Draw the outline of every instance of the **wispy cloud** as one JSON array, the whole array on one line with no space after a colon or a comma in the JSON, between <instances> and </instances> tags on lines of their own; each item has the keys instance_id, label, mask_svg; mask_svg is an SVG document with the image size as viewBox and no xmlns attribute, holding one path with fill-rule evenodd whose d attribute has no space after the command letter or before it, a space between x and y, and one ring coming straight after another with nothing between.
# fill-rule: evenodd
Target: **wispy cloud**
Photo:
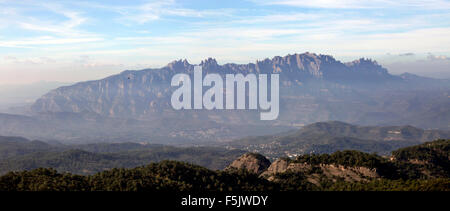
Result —
<instances>
[{"instance_id":1,"label":"wispy cloud","mask_svg":"<svg viewBox=\"0 0 450 211\"><path fill-rule=\"evenodd\" d=\"M19 47L23 48L36 46L43 45L65 45L78 43L89 42L95 42L103 40L100 38L61 38L49 37L45 36L47 37L37 37L29 39L17 40L0 41L0 46L7 47Z\"/></svg>"},{"instance_id":2,"label":"wispy cloud","mask_svg":"<svg viewBox=\"0 0 450 211\"><path fill-rule=\"evenodd\" d=\"M17 64L29 64L33 65L40 64L48 64L57 62L53 59L48 57L33 57L22 59L12 56L5 56L3 59L8 62L10 63Z\"/></svg>"},{"instance_id":3,"label":"wispy cloud","mask_svg":"<svg viewBox=\"0 0 450 211\"><path fill-rule=\"evenodd\" d=\"M120 14L120 17L116 19L121 23L129 25L137 23L140 24L144 24L150 22L159 20L163 18L180 17L203 18L212 17L216 17L231 16L232 10L226 9L198 9L184 8L180 6L180 3L173 0L153 0L141 4L129 5L112 5L95 3L87 2L79 2L75 4L80 5L87 7L95 8L112 12Z\"/></svg>"},{"instance_id":4,"label":"wispy cloud","mask_svg":"<svg viewBox=\"0 0 450 211\"><path fill-rule=\"evenodd\" d=\"M26 7L22 8L20 4L6 7L6 9L0 11L0 19L4 20L11 27L18 27L26 30L48 32L64 36L81 36L88 33L77 28L87 21L87 18L82 15L82 12L72 10L64 7L57 3L47 3L27 2ZM45 15L34 15L37 13L46 13L46 15L55 15L57 16L50 19L45 17Z\"/></svg>"},{"instance_id":5,"label":"wispy cloud","mask_svg":"<svg viewBox=\"0 0 450 211\"><path fill-rule=\"evenodd\" d=\"M253 2L258 2L262 4L271 5L281 5L301 7L310 8L323 8L346 9L363 9L386 8L397 8L401 7L405 8L409 8L416 7L414 8L441 9L446 9L450 8L450 2L443 0L317 0L313 1L307 0L259 0Z\"/></svg>"},{"instance_id":6,"label":"wispy cloud","mask_svg":"<svg viewBox=\"0 0 450 211\"><path fill-rule=\"evenodd\" d=\"M337 59L350 60L363 56L379 58L388 52L399 61L405 62L420 58L425 59L430 63L446 66L450 52L450 2L442 0L372 0L320 0L316 1L272 0L250 0L241 4L232 4L216 1L167 0L117 1L61 1L51 0L47 2L0 0L0 62L2 71L20 69L24 71L40 66L44 72L46 67L54 73L61 69L84 70L90 74L90 70L119 70L150 65L154 67L162 66L175 59L186 58L193 62L197 62L207 57L217 57L219 62L233 62L244 63L272 56L307 51L334 55ZM44 58L52 58L54 63L46 62ZM433 56L427 59L427 52L431 52Z\"/></svg>"}]
</instances>

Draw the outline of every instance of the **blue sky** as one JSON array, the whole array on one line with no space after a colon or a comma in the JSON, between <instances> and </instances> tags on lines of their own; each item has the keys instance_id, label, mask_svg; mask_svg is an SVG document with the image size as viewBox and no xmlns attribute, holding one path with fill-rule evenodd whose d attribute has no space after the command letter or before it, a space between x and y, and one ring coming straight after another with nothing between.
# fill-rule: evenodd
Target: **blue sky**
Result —
<instances>
[{"instance_id":1,"label":"blue sky","mask_svg":"<svg viewBox=\"0 0 450 211\"><path fill-rule=\"evenodd\" d=\"M97 79L128 69L140 69L148 67L161 67L176 59L188 59L190 63L197 63L208 57L214 57L221 63L246 63L278 55L308 52L332 55L341 61L349 61L363 57L374 58L394 73L411 72L422 75L440 78L450 78L450 0L398 0L394 1L380 0L318 0L314 1L274 0L220 1L216 0L118 1L44 1L20 1L0 0L0 84L25 83L40 81L63 81L68 82Z\"/></svg>"}]
</instances>

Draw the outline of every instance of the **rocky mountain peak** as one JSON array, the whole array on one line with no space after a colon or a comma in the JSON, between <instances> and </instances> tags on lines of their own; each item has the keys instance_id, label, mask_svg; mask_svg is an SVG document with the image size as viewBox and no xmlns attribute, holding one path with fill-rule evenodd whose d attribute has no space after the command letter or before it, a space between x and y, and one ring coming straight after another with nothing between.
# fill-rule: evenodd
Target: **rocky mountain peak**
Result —
<instances>
[{"instance_id":1,"label":"rocky mountain peak","mask_svg":"<svg viewBox=\"0 0 450 211\"><path fill-rule=\"evenodd\" d=\"M277 56L273 57L271 61L275 64L282 65L296 65L305 61L308 61L316 63L320 63L320 59L321 55L318 55L314 53L305 52L307 53L297 54L297 53L290 55L292 54L289 54L283 57L279 56Z\"/></svg>"},{"instance_id":2,"label":"rocky mountain peak","mask_svg":"<svg viewBox=\"0 0 450 211\"><path fill-rule=\"evenodd\" d=\"M211 58L211 57L207 59L206 59L202 61L201 61L200 65L209 66L218 66L218 64L215 58Z\"/></svg>"},{"instance_id":3,"label":"rocky mountain peak","mask_svg":"<svg viewBox=\"0 0 450 211\"><path fill-rule=\"evenodd\" d=\"M355 60L351 62L347 62L346 64L347 66L364 65L378 65L378 63L374 60L367 58L362 57L362 58Z\"/></svg>"},{"instance_id":4,"label":"rocky mountain peak","mask_svg":"<svg viewBox=\"0 0 450 211\"><path fill-rule=\"evenodd\" d=\"M216 71L220 69L222 67L217 63L216 59L212 58L207 58L209 59L206 59L202 61L201 61L200 65L202 66L203 70L210 71Z\"/></svg>"},{"instance_id":5,"label":"rocky mountain peak","mask_svg":"<svg viewBox=\"0 0 450 211\"><path fill-rule=\"evenodd\" d=\"M171 62L167 65L168 68L172 70L177 69L186 69L190 66L192 65L185 59L178 59L180 60L175 60Z\"/></svg>"},{"instance_id":6,"label":"rocky mountain peak","mask_svg":"<svg viewBox=\"0 0 450 211\"><path fill-rule=\"evenodd\" d=\"M350 62L344 64L352 70L357 71L372 72L376 72L384 74L388 74L388 71L380 65L374 60L365 58L360 58L360 59Z\"/></svg>"}]
</instances>

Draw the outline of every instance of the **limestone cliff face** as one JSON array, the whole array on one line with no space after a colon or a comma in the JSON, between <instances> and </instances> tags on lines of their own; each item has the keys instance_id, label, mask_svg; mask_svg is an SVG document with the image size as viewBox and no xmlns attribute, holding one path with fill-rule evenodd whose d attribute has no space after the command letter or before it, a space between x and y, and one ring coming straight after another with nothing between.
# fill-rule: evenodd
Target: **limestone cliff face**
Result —
<instances>
[{"instance_id":1,"label":"limestone cliff face","mask_svg":"<svg viewBox=\"0 0 450 211\"><path fill-rule=\"evenodd\" d=\"M278 159L271 164L268 169L261 174L263 176L272 176L278 173L283 173L288 171L297 172L305 172L312 169L312 166L307 164L299 163L295 163L287 159Z\"/></svg>"},{"instance_id":2,"label":"limestone cliff face","mask_svg":"<svg viewBox=\"0 0 450 211\"><path fill-rule=\"evenodd\" d=\"M227 170L244 169L252 173L259 174L267 170L267 169L270 165L271 164L269 160L263 156L259 154L251 153L246 153L231 163L226 169Z\"/></svg>"},{"instance_id":3,"label":"limestone cliff face","mask_svg":"<svg viewBox=\"0 0 450 211\"><path fill-rule=\"evenodd\" d=\"M278 159L272 163L269 167L263 174L266 175L272 175L277 173L284 172L288 169L290 163L289 160L285 159Z\"/></svg>"}]
</instances>

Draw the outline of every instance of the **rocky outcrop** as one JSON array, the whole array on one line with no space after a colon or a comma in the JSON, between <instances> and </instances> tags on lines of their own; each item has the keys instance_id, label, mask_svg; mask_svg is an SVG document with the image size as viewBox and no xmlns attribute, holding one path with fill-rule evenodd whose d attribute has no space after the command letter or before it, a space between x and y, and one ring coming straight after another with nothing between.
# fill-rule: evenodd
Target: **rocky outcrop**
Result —
<instances>
[{"instance_id":1,"label":"rocky outcrop","mask_svg":"<svg viewBox=\"0 0 450 211\"><path fill-rule=\"evenodd\" d=\"M361 181L369 179L378 178L381 176L377 173L376 169L370 169L366 167L350 167L339 165L334 165L328 164L330 165L320 165L320 167L324 175L331 179L335 180L335 178L341 178L345 180L346 181Z\"/></svg>"},{"instance_id":2,"label":"rocky outcrop","mask_svg":"<svg viewBox=\"0 0 450 211\"><path fill-rule=\"evenodd\" d=\"M284 172L288 169L290 162L288 159L278 159L272 163L269 167L263 174L266 175L272 175L280 172Z\"/></svg>"},{"instance_id":3,"label":"rocky outcrop","mask_svg":"<svg viewBox=\"0 0 450 211\"><path fill-rule=\"evenodd\" d=\"M283 173L296 173L304 175L308 181L314 184L320 184L321 179L326 178L333 181L339 180L352 181L364 181L369 179L380 178L381 176L377 173L377 169L372 169L361 166L347 166L331 164L322 164L314 165L307 163L303 163L297 162L288 158L281 158L276 160L272 163L262 155L253 153L246 153L231 163L225 170L230 171L243 169L256 174L271 181L276 181L277 179L276 175Z\"/></svg>"},{"instance_id":4,"label":"rocky outcrop","mask_svg":"<svg viewBox=\"0 0 450 211\"><path fill-rule=\"evenodd\" d=\"M246 153L231 163L231 164L225 169L229 171L243 169L248 171L252 173L259 174L267 170L267 169L271 164L269 160L265 157L259 154L253 153Z\"/></svg>"},{"instance_id":5,"label":"rocky outcrop","mask_svg":"<svg viewBox=\"0 0 450 211\"><path fill-rule=\"evenodd\" d=\"M312 166L307 164L299 163L295 163L288 159L284 158L280 158L273 162L266 171L261 174L263 176L269 176L274 175L278 173L283 173L288 171L297 172L305 172L309 170L311 170Z\"/></svg>"},{"instance_id":6,"label":"rocky outcrop","mask_svg":"<svg viewBox=\"0 0 450 211\"><path fill-rule=\"evenodd\" d=\"M299 163L289 159L283 158L277 160L272 163L268 169L261 174L261 176L266 178L269 180L276 180L275 174L290 172L299 173L304 174L309 182L316 184L318 184L320 176L323 176L329 179L334 181L338 179L342 179L346 181L363 181L368 179L379 178L380 176L375 169L371 169L366 167L352 167L340 165L329 164L325 164L313 165L306 163Z\"/></svg>"}]
</instances>

